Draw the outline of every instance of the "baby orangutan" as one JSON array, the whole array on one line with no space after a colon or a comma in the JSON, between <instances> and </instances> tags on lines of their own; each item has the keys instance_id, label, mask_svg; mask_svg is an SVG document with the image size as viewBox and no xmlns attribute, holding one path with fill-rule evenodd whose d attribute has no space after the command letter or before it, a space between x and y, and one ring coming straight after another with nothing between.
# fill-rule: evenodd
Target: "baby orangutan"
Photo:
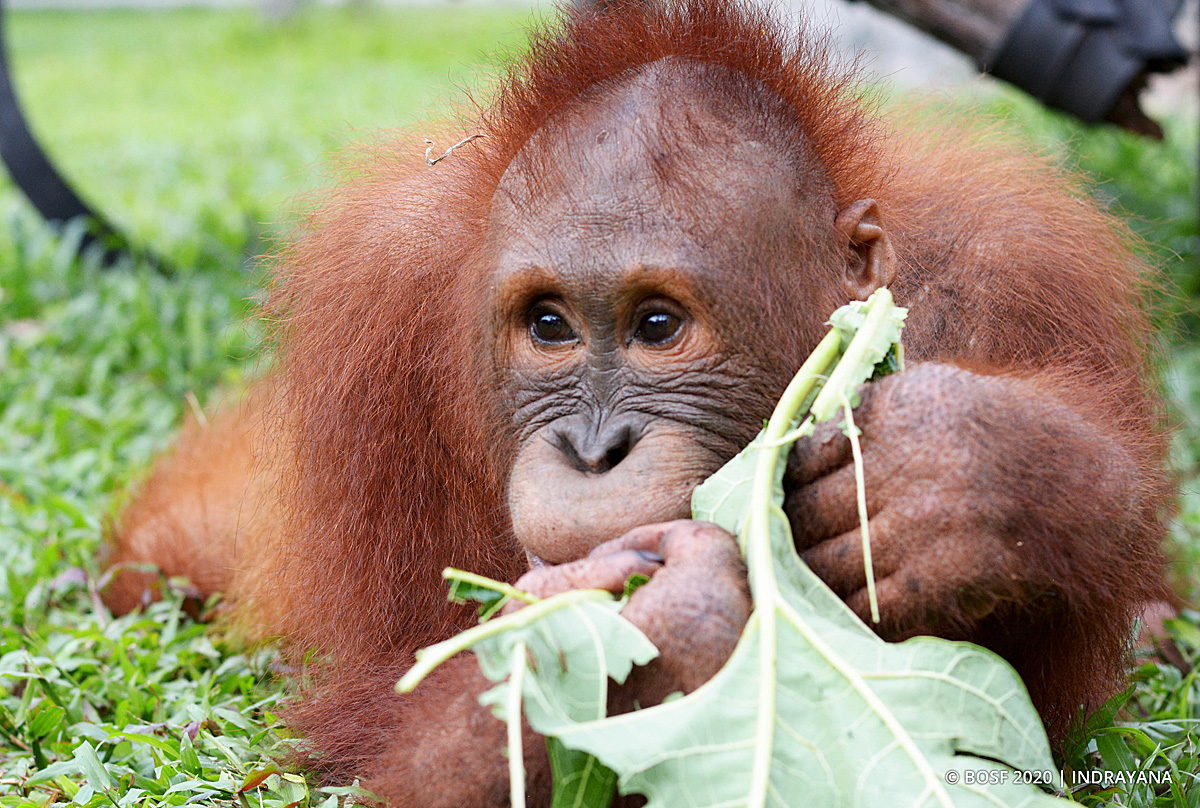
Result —
<instances>
[{"instance_id":1,"label":"baby orangutan","mask_svg":"<svg viewBox=\"0 0 1200 808\"><path fill-rule=\"evenodd\" d=\"M150 560L210 591L227 590L241 625L284 637L290 653L319 652L290 723L312 743L309 764L332 780L357 777L395 806L504 805L508 798L503 726L475 701L484 684L471 656L453 660L407 698L392 691L415 651L473 623L470 610L447 603L440 572L447 564L510 581L539 595L590 586L619 591L632 572L651 577L624 610L663 653L619 691L617 708L696 688L723 665L750 611L745 572L733 538L717 527L688 521L690 491L750 441L837 306L887 285L910 312L905 338L909 369L864 387L858 408L875 573L885 639L928 633L979 643L1005 656L1023 677L1054 740L1081 707L1094 706L1122 681L1129 623L1141 603L1161 595L1165 441L1147 359L1148 323L1141 306L1144 273L1119 225L1085 198L1073 179L1029 156L956 129L877 121L822 47L736 0L616 1L603 16L580 11L535 40L476 123L480 137L432 167L398 149L382 152L330 197L283 259L272 306L278 323L278 369L240 406L185 434L174 454L163 460L114 533L111 561ZM786 508L803 559L860 615L868 611L849 441L829 424L796 445L785 472ZM531 805L548 800L549 777L543 744L526 743ZM130 572L115 579L106 596L116 610L137 605L148 580Z\"/></svg>"}]
</instances>

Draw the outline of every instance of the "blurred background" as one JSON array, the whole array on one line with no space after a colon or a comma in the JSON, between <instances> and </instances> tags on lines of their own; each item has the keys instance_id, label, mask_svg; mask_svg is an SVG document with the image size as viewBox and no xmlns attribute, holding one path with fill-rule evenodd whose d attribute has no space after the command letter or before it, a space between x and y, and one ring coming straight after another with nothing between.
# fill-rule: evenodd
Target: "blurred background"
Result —
<instances>
[{"instance_id":1,"label":"blurred background","mask_svg":"<svg viewBox=\"0 0 1200 808\"><path fill-rule=\"evenodd\" d=\"M321 183L317 177L331 152L382 127L406 127L449 105L464 87L485 92L489 73L522 43L522 28L550 13L544 0L346 0L337 4L310 0L203 0L185 5L170 0L16 0L7 4L6 36L11 74L32 130L79 196L139 242L184 266L208 259L213 240L241 249L247 234L274 223L288 199ZM1040 147L1059 152L1111 187L1101 195L1123 197L1131 214L1161 225L1189 214L1142 204L1167 204L1177 196L1161 183L1194 179L1199 98L1196 66L1152 77L1141 104L1167 131L1165 144L1127 138L1110 127L1077 127L1069 116L1045 114L1009 85L979 74L978 60L869 5L831 0L791 0L776 7L831 33L848 60L856 57L881 88L934 90L952 107L976 106L1025 128ZM1192 52L1197 47L1196 0L1189 0L1176 22L1177 39ZM930 0L924 8L992 8L1005 2L1021 7L1027 0ZM1150 242L1190 258L1195 247L1155 231ZM1141 161L1178 168L1178 179L1148 174ZM991 39L974 49L999 47L1004 27L983 32ZM1145 184L1145 199L1126 193L1125 181ZM1196 197L1181 186L1177 201L1194 210ZM19 197L7 194L0 211L21 210ZM971 46L973 39L943 28L943 35ZM892 7L904 9L904 0L873 0ZM926 27L938 28L937 14L925 14Z\"/></svg>"}]
</instances>

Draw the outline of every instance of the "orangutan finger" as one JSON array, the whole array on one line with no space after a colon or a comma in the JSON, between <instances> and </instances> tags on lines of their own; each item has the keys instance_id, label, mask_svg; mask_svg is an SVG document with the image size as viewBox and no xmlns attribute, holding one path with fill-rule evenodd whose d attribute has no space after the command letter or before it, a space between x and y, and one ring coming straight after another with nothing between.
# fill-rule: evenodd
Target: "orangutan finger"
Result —
<instances>
[{"instance_id":1,"label":"orangutan finger","mask_svg":"<svg viewBox=\"0 0 1200 808\"><path fill-rule=\"evenodd\" d=\"M650 577L662 567L661 561L652 554L636 550L623 550L560 565L541 568L527 573L516 582L516 587L536 597L543 598L578 589L601 589L617 594L623 592L626 581L632 576L640 574Z\"/></svg>"},{"instance_id":2,"label":"orangutan finger","mask_svg":"<svg viewBox=\"0 0 1200 808\"><path fill-rule=\"evenodd\" d=\"M661 538L659 547L667 569L695 566L709 576L721 570L735 569L740 571L745 567L736 537L714 523L686 520L669 524L669 529Z\"/></svg>"},{"instance_id":3,"label":"orangutan finger","mask_svg":"<svg viewBox=\"0 0 1200 808\"><path fill-rule=\"evenodd\" d=\"M876 579L876 600L879 608L880 622L875 624L871 615L869 591L864 587L846 598L846 604L870 627L884 639L900 639L910 636L912 632L910 626L919 622L918 615L924 615L925 607L924 603L917 600L907 588L908 578L902 574L886 578Z\"/></svg>"},{"instance_id":4,"label":"orangutan finger","mask_svg":"<svg viewBox=\"0 0 1200 808\"><path fill-rule=\"evenodd\" d=\"M881 620L876 629L886 639L903 639L917 634L940 633L956 625L974 625L983 620L1005 601L1011 600L1013 580L1005 559L997 554L980 554L978 546L967 536L946 532L940 541L929 544L923 553L908 553L896 570L888 576L878 575L876 588ZM847 597L847 603L860 615L868 614L867 590L863 589Z\"/></svg>"},{"instance_id":5,"label":"orangutan finger","mask_svg":"<svg viewBox=\"0 0 1200 808\"><path fill-rule=\"evenodd\" d=\"M867 572L864 557L861 527L856 527L836 537L823 542L802 553L801 558L835 593L844 598L866 586ZM868 521L872 555L872 574L876 582L889 577L904 563L899 549L902 544L894 539L891 512L884 512Z\"/></svg>"},{"instance_id":6,"label":"orangutan finger","mask_svg":"<svg viewBox=\"0 0 1200 808\"><path fill-rule=\"evenodd\" d=\"M735 538L723 529L712 523L685 519L643 526L633 529L619 538L599 545L588 557L597 557L616 552L633 550L658 560L668 566L694 562L710 565L727 562L731 559L740 557Z\"/></svg>"},{"instance_id":7,"label":"orangutan finger","mask_svg":"<svg viewBox=\"0 0 1200 808\"><path fill-rule=\"evenodd\" d=\"M907 639L917 635L935 633L940 626L945 631L943 619L946 615L943 599L954 595L931 580L919 577L913 570L902 570L891 576L876 581L876 597L881 621L875 624L871 618L869 594L865 587L846 598L846 604L878 634L885 639L895 641Z\"/></svg>"},{"instance_id":8,"label":"orangutan finger","mask_svg":"<svg viewBox=\"0 0 1200 808\"><path fill-rule=\"evenodd\" d=\"M633 550L651 554L661 559L659 545L662 538L677 522L666 522L640 526L629 531L621 536L598 545L590 552L588 557L600 557L618 552Z\"/></svg>"},{"instance_id":9,"label":"orangutan finger","mask_svg":"<svg viewBox=\"0 0 1200 808\"><path fill-rule=\"evenodd\" d=\"M842 467L852 459L851 445L847 437L838 426L840 419L834 419L817 425L812 435L799 438L788 455L784 478L785 490L806 485Z\"/></svg>"},{"instance_id":10,"label":"orangutan finger","mask_svg":"<svg viewBox=\"0 0 1200 808\"><path fill-rule=\"evenodd\" d=\"M685 658L706 654L696 648L697 644L720 648L718 666L724 660L749 616L752 607L745 565L736 540L730 533L712 523L685 520L667 524L658 544L665 560L664 565L647 584L634 592L622 614L640 628L666 653L663 643L667 642Z\"/></svg>"},{"instance_id":11,"label":"orangutan finger","mask_svg":"<svg viewBox=\"0 0 1200 808\"><path fill-rule=\"evenodd\" d=\"M786 492L783 508L789 519L796 548L801 552L849 531L859 524L858 493L855 468L851 463L809 484ZM874 517L882 508L881 497L877 496L878 488L868 481L866 488L867 516Z\"/></svg>"}]
</instances>

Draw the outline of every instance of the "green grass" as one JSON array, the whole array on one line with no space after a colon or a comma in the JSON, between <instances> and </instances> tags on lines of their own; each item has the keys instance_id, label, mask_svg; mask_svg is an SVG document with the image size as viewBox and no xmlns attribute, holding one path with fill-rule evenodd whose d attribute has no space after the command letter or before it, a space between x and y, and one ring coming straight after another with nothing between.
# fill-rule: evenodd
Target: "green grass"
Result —
<instances>
[{"instance_id":1,"label":"green grass","mask_svg":"<svg viewBox=\"0 0 1200 808\"><path fill-rule=\"evenodd\" d=\"M82 195L139 239L187 267L218 256L217 264L227 265L223 251L241 248L247 229L275 223L297 193L322 185L321 168L329 153L380 128L411 124L456 98L458 86L476 87L486 80L485 55L521 42L517 29L532 17L526 8L473 9L445 6L404 12L362 8L350 12L315 7L281 25L268 23L252 10L226 11L189 10L155 14L132 12L14 14L9 33L14 76L32 127Z\"/></svg>"},{"instance_id":2,"label":"green grass","mask_svg":"<svg viewBox=\"0 0 1200 808\"><path fill-rule=\"evenodd\" d=\"M102 524L116 496L168 439L188 393L238 384L252 364L253 329L240 327L250 286L236 267L167 280L145 272L104 272L70 259L71 241L59 242L43 230L22 230L24 218L8 221L10 237L0 240L0 375L0 562L5 570L0 595L0 804L43 805L75 799L78 804L176 804L197 793L197 782L212 783L213 800L232 796L247 774L262 765L276 742L265 726L279 689L260 686L267 659L246 660L225 649L202 628L183 618L177 602L157 605L144 615L113 621L93 596L97 572L94 557ZM94 750L107 765L107 776L88 763ZM277 786L274 801L292 802Z\"/></svg>"},{"instance_id":3,"label":"green grass","mask_svg":"<svg viewBox=\"0 0 1200 808\"><path fill-rule=\"evenodd\" d=\"M269 651L246 657L168 601L137 616L114 620L96 601L95 547L124 490L168 442L189 404L243 384L261 362L259 330L249 317L262 280L242 267L258 236L286 225L290 197L321 184L321 165L331 151L380 127L408 123L453 99L455 85L483 83L484 53L518 43L528 10L439 7L404 11L312 9L286 24L274 25L249 12L17 13L9 21L14 67L30 118L52 154L86 198L179 269L169 280L138 266L110 273L72 257L76 230L61 239L44 230L10 186L0 183L0 565L0 805L180 805L186 803L287 806L337 802L344 794L312 791L297 772L264 776L289 743L272 718L281 692ZM1187 312L1198 283L1195 138L1185 121L1171 125L1169 142L1158 146L1106 131L1090 132L1007 94L986 104L1045 144L1103 181L1099 194L1136 219L1150 252L1180 285L1170 308ZM1158 662L1146 662L1127 704L1067 758L1073 767L1174 766L1176 792L1116 794L1119 805L1200 805L1197 752L1190 730L1200 714L1195 677ZM1172 328L1170 390L1182 429L1176 452L1186 492L1174 533L1180 580L1192 597L1200 544L1200 351L1190 339L1192 319ZM1177 628L1190 667L1200 655L1200 618L1188 613ZM1077 796L1092 805L1112 796L1090 788Z\"/></svg>"}]
</instances>

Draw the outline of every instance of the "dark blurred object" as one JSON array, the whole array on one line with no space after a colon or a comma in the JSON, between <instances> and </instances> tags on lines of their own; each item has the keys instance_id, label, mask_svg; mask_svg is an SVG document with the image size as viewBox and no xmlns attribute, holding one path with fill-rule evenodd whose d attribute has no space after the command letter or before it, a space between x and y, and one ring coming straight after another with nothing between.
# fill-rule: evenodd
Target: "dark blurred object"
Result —
<instances>
[{"instance_id":1,"label":"dark blurred object","mask_svg":"<svg viewBox=\"0 0 1200 808\"><path fill-rule=\"evenodd\" d=\"M1161 129L1141 112L1136 98L1150 73L1171 71L1187 62L1187 52L1174 37L1171 24L1182 3L1177 0L1035 0L1026 9L995 54L981 65L998 77L1010 81L1051 106L1070 112L1088 123L1109 120L1134 131L1161 138Z\"/></svg>"},{"instance_id":2,"label":"dark blurred object","mask_svg":"<svg viewBox=\"0 0 1200 808\"><path fill-rule=\"evenodd\" d=\"M161 271L167 267L160 260L143 252L134 250L126 237L103 217L92 210L64 180L35 139L26 122L10 76L4 37L4 4L0 1L0 157L13 180L43 217L52 224L60 226L73 219L83 219L87 226L79 248L81 253L90 249L102 250L104 264L111 266L123 255L134 254L148 261Z\"/></svg>"},{"instance_id":3,"label":"dark blurred object","mask_svg":"<svg viewBox=\"0 0 1200 808\"><path fill-rule=\"evenodd\" d=\"M1172 33L1172 24L1181 6L1181 0L945 0L867 0L872 5L923 30L974 58L980 68L1016 85L1048 105L1070 113L1089 123L1108 121L1143 135L1161 139L1162 129L1140 109L1138 95L1150 74L1169 72L1185 64L1189 54Z\"/></svg>"}]
</instances>

